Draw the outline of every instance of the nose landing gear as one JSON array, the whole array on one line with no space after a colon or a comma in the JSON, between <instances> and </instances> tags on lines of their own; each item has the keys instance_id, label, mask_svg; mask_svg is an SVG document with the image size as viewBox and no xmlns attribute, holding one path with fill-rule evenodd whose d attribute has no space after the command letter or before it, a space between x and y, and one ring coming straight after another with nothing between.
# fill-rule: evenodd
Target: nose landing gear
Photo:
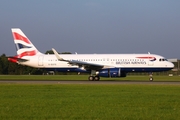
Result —
<instances>
[{"instance_id":1,"label":"nose landing gear","mask_svg":"<svg viewBox=\"0 0 180 120\"><path fill-rule=\"evenodd\" d=\"M153 73L151 73L153 72L149 73L149 81L153 81Z\"/></svg>"}]
</instances>

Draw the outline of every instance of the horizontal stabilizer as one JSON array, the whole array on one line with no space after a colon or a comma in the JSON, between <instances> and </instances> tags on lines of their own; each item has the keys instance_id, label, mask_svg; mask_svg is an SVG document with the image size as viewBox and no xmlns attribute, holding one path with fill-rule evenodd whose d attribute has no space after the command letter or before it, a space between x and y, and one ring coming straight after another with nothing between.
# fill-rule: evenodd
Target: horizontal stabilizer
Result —
<instances>
[{"instance_id":1,"label":"horizontal stabilizer","mask_svg":"<svg viewBox=\"0 0 180 120\"><path fill-rule=\"evenodd\" d=\"M7 57L9 61L17 63L18 62L23 62L30 61L26 59L18 58L15 56L13 57Z\"/></svg>"}]
</instances>

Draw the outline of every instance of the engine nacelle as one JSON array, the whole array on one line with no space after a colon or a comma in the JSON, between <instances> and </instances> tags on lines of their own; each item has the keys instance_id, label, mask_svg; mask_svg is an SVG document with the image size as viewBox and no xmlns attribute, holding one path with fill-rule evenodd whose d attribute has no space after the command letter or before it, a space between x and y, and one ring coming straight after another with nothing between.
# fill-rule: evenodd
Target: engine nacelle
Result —
<instances>
[{"instance_id":1,"label":"engine nacelle","mask_svg":"<svg viewBox=\"0 0 180 120\"><path fill-rule=\"evenodd\" d=\"M111 68L107 69L103 69L101 70L97 73L100 77L126 77L126 72L122 72L121 69L122 68Z\"/></svg>"}]
</instances>

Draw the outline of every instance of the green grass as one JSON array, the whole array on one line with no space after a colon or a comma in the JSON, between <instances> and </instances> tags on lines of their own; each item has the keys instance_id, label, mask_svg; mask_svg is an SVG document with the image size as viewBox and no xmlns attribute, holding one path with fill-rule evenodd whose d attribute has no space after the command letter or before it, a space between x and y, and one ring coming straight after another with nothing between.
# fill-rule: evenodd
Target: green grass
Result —
<instances>
[{"instance_id":1,"label":"green grass","mask_svg":"<svg viewBox=\"0 0 180 120\"><path fill-rule=\"evenodd\" d=\"M85 85L87 84L79 85L36 85L0 84L0 120L6 120L10 119L17 120L24 119L22 120L31 119L43 120L48 119L101 119L105 120L114 119L120 120L118 119L140 119L145 120L149 119L164 120L170 120L168 119L176 120L180 119L180 89L179 85Z\"/></svg>"},{"instance_id":2,"label":"green grass","mask_svg":"<svg viewBox=\"0 0 180 120\"><path fill-rule=\"evenodd\" d=\"M88 75L0 75L0 80L88 80ZM149 76L126 76L128 77L120 78L105 78L101 77L101 80L120 80L124 81L123 80L129 81L133 80L131 81L147 81L149 80ZM154 81L180 81L180 76L171 76L173 77L165 76L152 76L154 77Z\"/></svg>"}]
</instances>

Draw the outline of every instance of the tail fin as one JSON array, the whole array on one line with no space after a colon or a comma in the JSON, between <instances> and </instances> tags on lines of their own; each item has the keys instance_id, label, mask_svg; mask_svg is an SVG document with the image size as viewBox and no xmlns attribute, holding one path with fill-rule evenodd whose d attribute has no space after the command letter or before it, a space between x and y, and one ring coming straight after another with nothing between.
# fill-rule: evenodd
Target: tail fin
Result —
<instances>
[{"instance_id":1,"label":"tail fin","mask_svg":"<svg viewBox=\"0 0 180 120\"><path fill-rule=\"evenodd\" d=\"M21 58L25 56L33 56L37 54L43 54L39 52L36 48L26 36L21 30L22 29L16 28L12 28L12 30L11 28L14 40L15 46L16 44L17 54L18 58Z\"/></svg>"}]
</instances>

